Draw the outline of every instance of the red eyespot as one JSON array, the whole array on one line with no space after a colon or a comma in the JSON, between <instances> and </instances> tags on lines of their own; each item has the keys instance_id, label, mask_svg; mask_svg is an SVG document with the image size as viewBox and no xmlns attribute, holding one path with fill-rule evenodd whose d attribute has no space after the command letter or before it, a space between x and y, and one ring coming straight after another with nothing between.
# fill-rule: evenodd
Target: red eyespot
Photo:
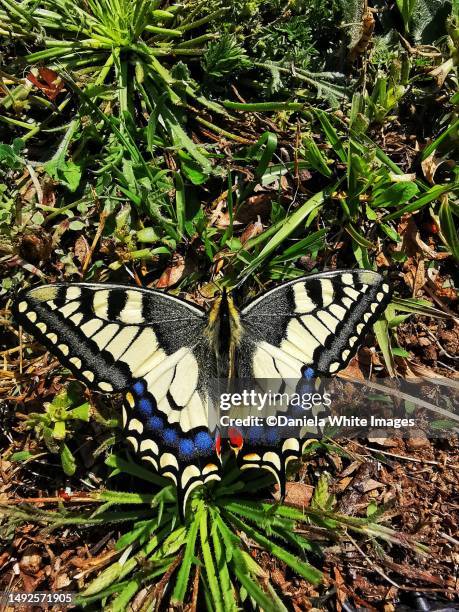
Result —
<instances>
[{"instance_id":1,"label":"red eyespot","mask_svg":"<svg viewBox=\"0 0 459 612\"><path fill-rule=\"evenodd\" d=\"M217 433L215 440L215 450L219 458L220 456L221 458L221 437L220 433Z\"/></svg>"},{"instance_id":2,"label":"red eyespot","mask_svg":"<svg viewBox=\"0 0 459 612\"><path fill-rule=\"evenodd\" d=\"M239 450L242 448L244 441L243 437L240 431L236 428L230 427L228 430L228 434L231 447L235 450Z\"/></svg>"}]
</instances>

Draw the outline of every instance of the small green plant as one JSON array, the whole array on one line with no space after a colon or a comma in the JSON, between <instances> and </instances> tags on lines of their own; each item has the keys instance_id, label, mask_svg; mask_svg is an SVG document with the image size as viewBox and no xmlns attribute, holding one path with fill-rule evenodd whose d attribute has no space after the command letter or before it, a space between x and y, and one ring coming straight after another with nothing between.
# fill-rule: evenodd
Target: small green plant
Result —
<instances>
[{"instance_id":1,"label":"small green plant","mask_svg":"<svg viewBox=\"0 0 459 612\"><path fill-rule=\"evenodd\" d=\"M89 422L90 414L90 407L88 402L81 403L81 389L79 385L71 384L66 389L57 394L50 403L44 403L44 413L30 413L26 422L27 426L34 429L38 437L42 439L50 452L59 454L64 473L69 476L73 475L76 470L76 461L71 451L65 442L68 437L72 435L74 427L80 422Z\"/></svg>"},{"instance_id":2,"label":"small green plant","mask_svg":"<svg viewBox=\"0 0 459 612\"><path fill-rule=\"evenodd\" d=\"M250 67L251 63L243 47L237 41L235 37L226 32L222 37L215 41L211 41L203 56L202 64L206 78L210 81L213 79L223 79L232 75L239 70Z\"/></svg>"},{"instance_id":3,"label":"small green plant","mask_svg":"<svg viewBox=\"0 0 459 612\"><path fill-rule=\"evenodd\" d=\"M408 89L410 82L409 78L410 64L408 57L404 55L400 58L392 59L386 67L387 73L387 77L384 73L377 76L371 94L366 97L367 113L367 117L371 123L383 124L385 120L388 120L389 113L393 113L403 98Z\"/></svg>"},{"instance_id":4,"label":"small green plant","mask_svg":"<svg viewBox=\"0 0 459 612\"><path fill-rule=\"evenodd\" d=\"M12 220L14 215L14 200L7 191L7 185L0 185L0 236L3 234L8 234L12 224Z\"/></svg>"}]
</instances>

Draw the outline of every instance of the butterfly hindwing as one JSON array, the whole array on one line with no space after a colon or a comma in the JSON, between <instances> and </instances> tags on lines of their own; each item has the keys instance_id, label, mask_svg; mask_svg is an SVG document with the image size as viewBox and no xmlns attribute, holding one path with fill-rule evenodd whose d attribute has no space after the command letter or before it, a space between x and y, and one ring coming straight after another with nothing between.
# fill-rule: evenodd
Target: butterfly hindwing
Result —
<instances>
[{"instance_id":1,"label":"butterfly hindwing","mask_svg":"<svg viewBox=\"0 0 459 612\"><path fill-rule=\"evenodd\" d=\"M136 454L150 467L163 476L169 478L176 484L179 507L183 514L189 493L197 486L213 480L220 480L221 462L215 451L215 441L207 426L200 425L185 431L179 423L169 423L166 416L156 409L157 404L155 398L148 390L144 381L137 380L125 395L123 406L123 425L126 437Z\"/></svg>"},{"instance_id":2,"label":"butterfly hindwing","mask_svg":"<svg viewBox=\"0 0 459 612\"><path fill-rule=\"evenodd\" d=\"M103 392L124 391L123 422L126 438L137 454L161 474L174 479L180 496L184 500L193 487L206 481L220 478L220 465L215 453L213 440L208 430L208 378L216 375L215 359L206 344L204 333L207 321L204 311L193 305L158 291L110 285L74 284L70 285L48 285L22 292L15 303L15 316L19 323L51 351L79 379L92 388Z\"/></svg>"}]
</instances>

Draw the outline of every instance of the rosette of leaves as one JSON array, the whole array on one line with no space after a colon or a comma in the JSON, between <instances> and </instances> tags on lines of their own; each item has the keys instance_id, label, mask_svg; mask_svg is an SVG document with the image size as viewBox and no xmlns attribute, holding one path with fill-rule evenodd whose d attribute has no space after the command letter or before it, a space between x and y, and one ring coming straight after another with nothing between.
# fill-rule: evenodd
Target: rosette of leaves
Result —
<instances>
[{"instance_id":1,"label":"rosette of leaves","mask_svg":"<svg viewBox=\"0 0 459 612\"><path fill-rule=\"evenodd\" d=\"M244 474L228 465L224 478L212 488L197 489L192 495L185 522L178 519L175 491L169 481L130 461L112 454L105 463L112 469L112 477L122 478L127 475L140 485L142 480L148 483L148 492L109 490L94 491L85 496L89 506L72 511L68 505L51 510L13 505L1 507L6 528L37 521L49 531L74 525L81 529L115 526L119 534L108 565L102 564L99 575L81 578L81 590L75 602L81 609L123 611L134 607L139 610L170 608L232 612L261 609L267 612L286 612L291 602L289 595L277 588L263 559L268 553L272 564L279 564L288 579L319 585L323 574L317 566L322 564L323 542L359 538L373 544L374 554L380 555L382 547L396 545L422 554L427 549L406 533L397 533L384 524L384 507L378 508L374 502L368 506L366 517L348 516L337 512L335 499L329 488L329 479L324 472L318 480L310 505L300 509L281 503L260 501L272 483L269 475ZM314 535L320 526L319 539Z\"/></svg>"}]
</instances>

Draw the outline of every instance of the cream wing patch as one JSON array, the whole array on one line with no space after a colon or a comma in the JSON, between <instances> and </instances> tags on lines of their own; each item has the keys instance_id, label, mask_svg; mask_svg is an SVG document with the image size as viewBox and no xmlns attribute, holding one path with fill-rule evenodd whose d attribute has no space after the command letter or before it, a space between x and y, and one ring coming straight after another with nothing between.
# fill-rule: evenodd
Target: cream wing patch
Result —
<instances>
[{"instance_id":1,"label":"cream wing patch","mask_svg":"<svg viewBox=\"0 0 459 612\"><path fill-rule=\"evenodd\" d=\"M128 347L116 358L128 365L134 377L143 378L155 365L153 359L158 352L164 357L164 352L160 350L158 344L156 336L151 328L143 328L140 332L134 327L133 329L136 333L137 337L126 342L128 332L132 330L131 326L122 331L126 331L122 347ZM120 342L118 337L112 343L115 349L119 346ZM161 355L156 355L158 359ZM119 336L124 332L120 332Z\"/></svg>"},{"instance_id":2,"label":"cream wing patch","mask_svg":"<svg viewBox=\"0 0 459 612\"><path fill-rule=\"evenodd\" d=\"M295 312L299 313L304 314L314 311L316 308L316 304L312 300L305 288L303 284L298 284L294 286Z\"/></svg>"},{"instance_id":3,"label":"cream wing patch","mask_svg":"<svg viewBox=\"0 0 459 612\"><path fill-rule=\"evenodd\" d=\"M127 291L127 298L126 303L124 307L121 311L118 317L121 321L127 324L140 324L144 322L142 311L142 295L138 292L131 291Z\"/></svg>"},{"instance_id":4,"label":"cream wing patch","mask_svg":"<svg viewBox=\"0 0 459 612\"><path fill-rule=\"evenodd\" d=\"M302 324L298 319L294 319L288 324L287 331L287 340L298 348L301 352L304 358L311 360L314 352L320 345L320 341L305 327L304 323Z\"/></svg>"},{"instance_id":5,"label":"cream wing patch","mask_svg":"<svg viewBox=\"0 0 459 612\"><path fill-rule=\"evenodd\" d=\"M166 415L169 423L180 423L181 428L186 432L193 428L208 426L208 396L204 391L198 392L199 376L199 365L196 358L190 350L184 347L171 355L165 356L161 362L144 376L149 391L156 399L158 409Z\"/></svg>"},{"instance_id":6,"label":"cream wing patch","mask_svg":"<svg viewBox=\"0 0 459 612\"><path fill-rule=\"evenodd\" d=\"M276 379L280 376L283 378L290 378L294 379L301 376L301 372L302 362L283 350L282 348L276 347L266 342L261 342L256 349L254 357L254 377L261 379Z\"/></svg>"}]
</instances>

